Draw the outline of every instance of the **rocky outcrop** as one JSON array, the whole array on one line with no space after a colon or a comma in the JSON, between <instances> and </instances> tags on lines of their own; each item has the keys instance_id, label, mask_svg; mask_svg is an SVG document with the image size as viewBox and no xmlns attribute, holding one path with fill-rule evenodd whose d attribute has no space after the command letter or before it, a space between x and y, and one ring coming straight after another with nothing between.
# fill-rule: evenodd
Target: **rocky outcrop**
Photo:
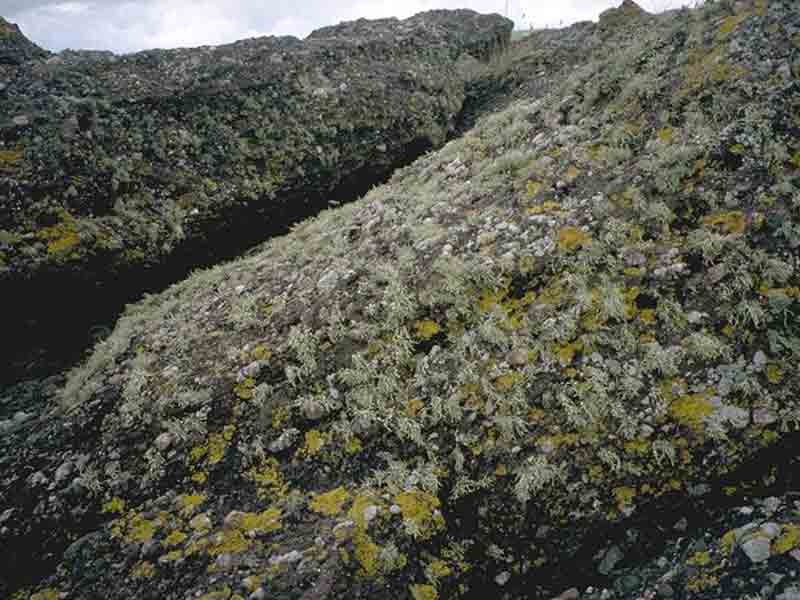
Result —
<instances>
[{"instance_id":1,"label":"rocky outcrop","mask_svg":"<svg viewBox=\"0 0 800 600\"><path fill-rule=\"evenodd\" d=\"M464 98L464 84L457 65L471 55L484 60L507 45L512 25L507 19L464 11L433 11L404 20L361 21L315 32L305 42L291 37L249 39L225 46L143 52L119 57L107 52L68 52L19 65L0 98L0 289L11 304L4 310L0 327L21 344L3 348L0 363L27 359L22 347L47 347L52 331L68 326L62 339L84 338L97 315L120 309L122 303L185 276L191 269L231 257L333 202L353 199L426 150L442 144L454 126ZM33 51L26 58L43 58Z\"/></svg>"},{"instance_id":2,"label":"rocky outcrop","mask_svg":"<svg viewBox=\"0 0 800 600\"><path fill-rule=\"evenodd\" d=\"M602 12L599 17L599 25L601 29L617 28L621 25L636 19L640 19L647 16L647 12L643 10L640 6L631 0L623 0L620 6L610 8Z\"/></svg>"},{"instance_id":3,"label":"rocky outcrop","mask_svg":"<svg viewBox=\"0 0 800 600\"><path fill-rule=\"evenodd\" d=\"M468 134L423 157L357 202L319 214L240 260L201 272L127 310L111 336L54 392L55 381L20 395L54 394L47 411L8 418L0 438L0 544L8 550L0 567L15 591L35 564L21 598L153 599L496 598L625 598L796 598L800 553L800 508L796 494L800 469L800 254L800 122L800 14L789 0L707 6L619 23L617 31L581 26L603 49L497 113L484 116ZM525 68L519 56L507 68Z\"/></svg>"}]
</instances>

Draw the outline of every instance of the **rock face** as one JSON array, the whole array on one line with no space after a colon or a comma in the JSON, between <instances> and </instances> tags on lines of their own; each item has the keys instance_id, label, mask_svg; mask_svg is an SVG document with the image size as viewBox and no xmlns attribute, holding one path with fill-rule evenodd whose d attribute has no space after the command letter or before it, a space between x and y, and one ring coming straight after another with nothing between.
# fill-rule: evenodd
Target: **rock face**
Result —
<instances>
[{"instance_id":1,"label":"rock face","mask_svg":"<svg viewBox=\"0 0 800 600\"><path fill-rule=\"evenodd\" d=\"M724 4L620 21L615 28L586 23L569 30L565 47L552 35L526 40L506 63L513 102L437 152L426 155L357 202L319 214L239 260L201 272L127 310L114 331L66 380L43 410L30 409L5 421L0 438L0 534L7 595L26 584L19 598L300 599L370 598L435 599L795 598L800 565L800 369L800 121L800 12L788 1ZM563 56L581 38L598 51L580 62ZM528 69L546 82L528 89L519 76Z\"/></svg>"},{"instance_id":2,"label":"rock face","mask_svg":"<svg viewBox=\"0 0 800 600\"><path fill-rule=\"evenodd\" d=\"M74 337L89 327L95 314L186 275L191 268L231 257L332 202L353 199L427 149L441 145L451 132L464 99L464 81L457 66L467 60L486 59L508 45L512 23L498 16L485 16L469 11L434 11L403 20L361 21L316 31L304 42L291 37L250 39L224 46L147 52L122 56L104 52L65 52L47 59L20 63L6 82L0 101L0 283L3 297L13 299L0 321L0 328L36 347L56 329L71 324ZM13 34L13 57L42 58L16 29L1 25ZM24 355L19 348L3 348L0 363Z\"/></svg>"}]
</instances>

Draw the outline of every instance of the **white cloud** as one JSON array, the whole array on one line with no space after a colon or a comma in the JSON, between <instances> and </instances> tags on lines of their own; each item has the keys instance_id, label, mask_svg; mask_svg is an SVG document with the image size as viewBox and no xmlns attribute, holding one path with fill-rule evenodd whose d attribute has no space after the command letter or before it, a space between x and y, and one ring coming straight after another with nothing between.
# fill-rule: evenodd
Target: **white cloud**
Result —
<instances>
[{"instance_id":1,"label":"white cloud","mask_svg":"<svg viewBox=\"0 0 800 600\"><path fill-rule=\"evenodd\" d=\"M406 17L421 11L437 8L469 8L482 12L504 12L507 0L308 0L140 0L0 0L0 15L20 25L27 36L44 47L56 51L66 48L88 48L127 52L156 47L215 45L260 35L292 35L303 37L315 28L357 18ZM509 0L509 15L520 28L567 25L578 20L596 19L601 11L618 4L620 0L562 0L551 2L536 0ZM646 10L661 10L678 7L692 0L640 0Z\"/></svg>"}]
</instances>

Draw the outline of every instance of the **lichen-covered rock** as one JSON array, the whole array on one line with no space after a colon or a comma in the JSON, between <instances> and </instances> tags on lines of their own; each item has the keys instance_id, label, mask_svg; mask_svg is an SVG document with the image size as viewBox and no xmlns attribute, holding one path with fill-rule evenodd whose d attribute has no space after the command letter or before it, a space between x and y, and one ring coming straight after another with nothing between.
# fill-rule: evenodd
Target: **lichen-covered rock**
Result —
<instances>
[{"instance_id":1,"label":"lichen-covered rock","mask_svg":"<svg viewBox=\"0 0 800 600\"><path fill-rule=\"evenodd\" d=\"M508 45L512 22L463 10L423 13L405 20L362 21L317 31L304 41L289 37L255 38L217 47L149 51L120 56L107 52L64 52L46 59L32 50L10 75L0 96L0 289L8 304L0 319L0 327L20 342L1 349L0 361L31 358L20 351L30 342L34 323L44 336L67 323L73 328L66 339L84 339L95 315L188 274L191 268L231 257L335 201L352 199L427 149L441 145L452 131L464 100L463 62L488 59ZM48 346L35 334L33 346Z\"/></svg>"},{"instance_id":2,"label":"lichen-covered rock","mask_svg":"<svg viewBox=\"0 0 800 600\"><path fill-rule=\"evenodd\" d=\"M0 505L13 512L0 525L8 572L16 588L32 555L44 557L27 592L79 598L537 598L674 598L793 597L797 581L800 534L796 496L800 459L800 135L800 84L781 66L800 59L800 16L793 1L759 1L640 16L609 31L585 24L576 29L603 49L568 73L555 55L553 80L397 174L356 203L323 212L236 262L205 270L131 308L83 365L71 372L50 411L18 424L2 438ZM522 68L520 57L498 68Z\"/></svg>"}]
</instances>

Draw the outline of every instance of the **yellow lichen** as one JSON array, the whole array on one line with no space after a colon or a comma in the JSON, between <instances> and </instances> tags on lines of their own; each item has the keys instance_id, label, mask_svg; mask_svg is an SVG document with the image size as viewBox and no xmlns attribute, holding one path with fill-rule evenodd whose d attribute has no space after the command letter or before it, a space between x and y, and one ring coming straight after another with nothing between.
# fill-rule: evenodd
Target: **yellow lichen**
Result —
<instances>
[{"instance_id":1,"label":"yellow lichen","mask_svg":"<svg viewBox=\"0 0 800 600\"><path fill-rule=\"evenodd\" d=\"M709 551L700 551L694 553L687 561L688 564L696 566L705 566L711 562L711 556Z\"/></svg>"},{"instance_id":2,"label":"yellow lichen","mask_svg":"<svg viewBox=\"0 0 800 600\"><path fill-rule=\"evenodd\" d=\"M251 355L254 360L263 361L269 360L272 356L272 352L268 350L266 346L259 344L253 350Z\"/></svg>"},{"instance_id":3,"label":"yellow lichen","mask_svg":"<svg viewBox=\"0 0 800 600\"><path fill-rule=\"evenodd\" d=\"M127 537L128 541L135 542L147 542L152 540L158 527L156 522L147 519L139 513L133 516L130 522L130 527Z\"/></svg>"},{"instance_id":4,"label":"yellow lichen","mask_svg":"<svg viewBox=\"0 0 800 600\"><path fill-rule=\"evenodd\" d=\"M436 496L420 490L403 491L395 497L394 501L400 508L403 517L414 537L425 539L444 527L444 519L439 511L440 501Z\"/></svg>"},{"instance_id":5,"label":"yellow lichen","mask_svg":"<svg viewBox=\"0 0 800 600\"><path fill-rule=\"evenodd\" d=\"M413 417L417 416L421 412L424 407L424 403L421 399L417 398L413 398L406 403L406 407L404 412L406 416Z\"/></svg>"},{"instance_id":6,"label":"yellow lichen","mask_svg":"<svg viewBox=\"0 0 800 600\"><path fill-rule=\"evenodd\" d=\"M170 547L180 545L185 541L188 536L183 532L179 530L174 530L162 541L162 545L166 547Z\"/></svg>"},{"instance_id":7,"label":"yellow lichen","mask_svg":"<svg viewBox=\"0 0 800 600\"><path fill-rule=\"evenodd\" d=\"M540 204L529 208L528 213L533 215L548 214L561 211L562 209L560 204L556 202L552 201L546 201Z\"/></svg>"},{"instance_id":8,"label":"yellow lichen","mask_svg":"<svg viewBox=\"0 0 800 600\"><path fill-rule=\"evenodd\" d=\"M239 525L242 530L247 533L251 533L255 532L262 533L269 533L281 529L282 525L281 521L282 513L280 509L274 508L270 508L259 513L242 513Z\"/></svg>"},{"instance_id":9,"label":"yellow lichen","mask_svg":"<svg viewBox=\"0 0 800 600\"><path fill-rule=\"evenodd\" d=\"M613 492L619 509L621 511L630 506L636 495L636 490L637 489L625 486L614 488Z\"/></svg>"},{"instance_id":10,"label":"yellow lichen","mask_svg":"<svg viewBox=\"0 0 800 600\"><path fill-rule=\"evenodd\" d=\"M49 255L65 255L76 246L80 244L80 237L73 221L71 221L42 229L36 234L39 238L47 242L47 247Z\"/></svg>"},{"instance_id":11,"label":"yellow lichen","mask_svg":"<svg viewBox=\"0 0 800 600\"><path fill-rule=\"evenodd\" d=\"M436 335L441 331L441 327L434 321L430 320L423 320L415 322L415 328L416 336L421 339L428 340Z\"/></svg>"},{"instance_id":12,"label":"yellow lichen","mask_svg":"<svg viewBox=\"0 0 800 600\"><path fill-rule=\"evenodd\" d=\"M133 577L138 578L148 578L152 577L155 573L156 569L154 565L148 561L140 561L133 567L131 573Z\"/></svg>"},{"instance_id":13,"label":"yellow lichen","mask_svg":"<svg viewBox=\"0 0 800 600\"><path fill-rule=\"evenodd\" d=\"M526 185L526 190L527 194L530 198L534 198L544 188L544 184L537 181L529 180Z\"/></svg>"},{"instance_id":14,"label":"yellow lichen","mask_svg":"<svg viewBox=\"0 0 800 600\"><path fill-rule=\"evenodd\" d=\"M686 587L689 591L696 592L701 592L708 589L716 588L719 583L719 579L715 574L701 572L687 581Z\"/></svg>"},{"instance_id":15,"label":"yellow lichen","mask_svg":"<svg viewBox=\"0 0 800 600\"><path fill-rule=\"evenodd\" d=\"M438 592L434 586L427 584L414 584L408 587L413 600L438 600Z\"/></svg>"},{"instance_id":16,"label":"yellow lichen","mask_svg":"<svg viewBox=\"0 0 800 600\"><path fill-rule=\"evenodd\" d=\"M726 36L733 32L738 28L741 23L747 19L749 15L746 13L741 13L743 14L728 16L723 22L721 26L719 31L722 36Z\"/></svg>"},{"instance_id":17,"label":"yellow lichen","mask_svg":"<svg viewBox=\"0 0 800 600\"><path fill-rule=\"evenodd\" d=\"M185 517L189 517L196 511L199 506L205 502L207 495L203 493L198 493L196 494L182 494L177 497L177 503L180 508L180 513Z\"/></svg>"},{"instance_id":18,"label":"yellow lichen","mask_svg":"<svg viewBox=\"0 0 800 600\"><path fill-rule=\"evenodd\" d=\"M124 500L118 497L113 497L110 501L103 504L102 509L102 513L115 513L120 514L124 512L126 504Z\"/></svg>"},{"instance_id":19,"label":"yellow lichen","mask_svg":"<svg viewBox=\"0 0 800 600\"><path fill-rule=\"evenodd\" d=\"M518 384L522 382L525 378L523 374L517 371L513 371L496 378L494 381L494 385L497 390L501 392L506 392L511 390Z\"/></svg>"},{"instance_id":20,"label":"yellow lichen","mask_svg":"<svg viewBox=\"0 0 800 600\"><path fill-rule=\"evenodd\" d=\"M769 364L766 370L766 373L768 381L773 384L779 384L783 377L783 371L778 364Z\"/></svg>"},{"instance_id":21,"label":"yellow lichen","mask_svg":"<svg viewBox=\"0 0 800 600\"><path fill-rule=\"evenodd\" d=\"M561 229L558 235L558 247L563 251L572 251L590 244L591 240L591 236L577 228L568 226Z\"/></svg>"},{"instance_id":22,"label":"yellow lichen","mask_svg":"<svg viewBox=\"0 0 800 600\"><path fill-rule=\"evenodd\" d=\"M225 585L222 589L214 591L208 592L199 597L198 600L232 600L232 592L229 586Z\"/></svg>"},{"instance_id":23,"label":"yellow lichen","mask_svg":"<svg viewBox=\"0 0 800 600\"><path fill-rule=\"evenodd\" d=\"M639 318L643 323L651 324L655 323L656 319L656 311L652 309L644 309L639 312Z\"/></svg>"},{"instance_id":24,"label":"yellow lichen","mask_svg":"<svg viewBox=\"0 0 800 600\"><path fill-rule=\"evenodd\" d=\"M268 499L275 500L281 499L287 493L288 487L284 479L280 469L280 464L275 458L264 458L258 465L251 468L245 473L246 478L252 481L256 484L258 498L264 500Z\"/></svg>"},{"instance_id":25,"label":"yellow lichen","mask_svg":"<svg viewBox=\"0 0 800 600\"><path fill-rule=\"evenodd\" d=\"M713 413L713 406L711 401L705 394L699 393L682 396L671 403L670 409L670 413L679 423L690 426L694 429L699 429L704 419Z\"/></svg>"},{"instance_id":26,"label":"yellow lichen","mask_svg":"<svg viewBox=\"0 0 800 600\"><path fill-rule=\"evenodd\" d=\"M729 556L732 552L736 542L736 530L734 529L726 532L722 537L720 542L721 548L724 553Z\"/></svg>"},{"instance_id":27,"label":"yellow lichen","mask_svg":"<svg viewBox=\"0 0 800 600\"><path fill-rule=\"evenodd\" d=\"M341 513L345 504L350 500L350 494L342 487L338 487L328 492L318 495L311 500L310 506L313 511L329 516L337 515Z\"/></svg>"},{"instance_id":28,"label":"yellow lichen","mask_svg":"<svg viewBox=\"0 0 800 600\"><path fill-rule=\"evenodd\" d=\"M325 434L317 430L311 430L305 433L305 443L302 451L307 456L312 457L318 454L328 441L328 436Z\"/></svg>"},{"instance_id":29,"label":"yellow lichen","mask_svg":"<svg viewBox=\"0 0 800 600\"><path fill-rule=\"evenodd\" d=\"M22 148L17 148L10 150L0 150L0 173L4 173L9 174L15 171L23 156L24 152Z\"/></svg>"},{"instance_id":30,"label":"yellow lichen","mask_svg":"<svg viewBox=\"0 0 800 600\"><path fill-rule=\"evenodd\" d=\"M236 430L236 425L226 425L221 433L213 433L209 434L208 443L208 452L207 457L209 465L214 465L218 463L223 459L229 443L230 443Z\"/></svg>"},{"instance_id":31,"label":"yellow lichen","mask_svg":"<svg viewBox=\"0 0 800 600\"><path fill-rule=\"evenodd\" d=\"M60 595L58 591L52 588L47 588L35 593L30 596L30 600L60 600Z\"/></svg>"},{"instance_id":32,"label":"yellow lichen","mask_svg":"<svg viewBox=\"0 0 800 600\"><path fill-rule=\"evenodd\" d=\"M575 340L577 341L559 346L555 346L554 352L558 358L560 364L564 367L569 366L573 361L577 353L582 351L585 348L581 340Z\"/></svg>"},{"instance_id":33,"label":"yellow lichen","mask_svg":"<svg viewBox=\"0 0 800 600\"><path fill-rule=\"evenodd\" d=\"M671 143L674 139L674 130L670 127L667 126L659 130L657 135L659 139L662 143L667 144Z\"/></svg>"},{"instance_id":34,"label":"yellow lichen","mask_svg":"<svg viewBox=\"0 0 800 600\"><path fill-rule=\"evenodd\" d=\"M370 576L374 576L378 573L380 566L380 555L381 549L367 534L362 531L358 531L354 537L354 549L356 558L360 563L363 574Z\"/></svg>"},{"instance_id":35,"label":"yellow lichen","mask_svg":"<svg viewBox=\"0 0 800 600\"><path fill-rule=\"evenodd\" d=\"M254 379L248 377L244 379L234 387L234 392L241 400L250 400L254 398L255 394L254 390L256 383Z\"/></svg>"},{"instance_id":36,"label":"yellow lichen","mask_svg":"<svg viewBox=\"0 0 800 600\"><path fill-rule=\"evenodd\" d=\"M782 526L782 534L773 542L772 549L777 554L784 554L800 546L800 525L789 523Z\"/></svg>"},{"instance_id":37,"label":"yellow lichen","mask_svg":"<svg viewBox=\"0 0 800 600\"><path fill-rule=\"evenodd\" d=\"M746 219L743 211L728 211L707 216L702 219L703 224L713 227L725 234L738 234L744 232L746 228Z\"/></svg>"},{"instance_id":38,"label":"yellow lichen","mask_svg":"<svg viewBox=\"0 0 800 600\"><path fill-rule=\"evenodd\" d=\"M233 554L241 553L249 549L251 543L244 535L240 529L233 529L221 532L214 543L209 547L208 551L210 555L215 556L228 553Z\"/></svg>"},{"instance_id":39,"label":"yellow lichen","mask_svg":"<svg viewBox=\"0 0 800 600\"><path fill-rule=\"evenodd\" d=\"M356 436L351 436L345 444L344 449L347 454L352 455L359 453L363 448L361 440Z\"/></svg>"},{"instance_id":40,"label":"yellow lichen","mask_svg":"<svg viewBox=\"0 0 800 600\"><path fill-rule=\"evenodd\" d=\"M634 454L646 455L649 451L650 447L650 441L642 438L634 438L636 439L629 440L625 442L624 447L627 452Z\"/></svg>"},{"instance_id":41,"label":"yellow lichen","mask_svg":"<svg viewBox=\"0 0 800 600\"><path fill-rule=\"evenodd\" d=\"M429 574L429 577L435 580L446 577L452 574L452 570L448 563L440 559L435 559L430 563L426 569L426 573Z\"/></svg>"}]
</instances>

